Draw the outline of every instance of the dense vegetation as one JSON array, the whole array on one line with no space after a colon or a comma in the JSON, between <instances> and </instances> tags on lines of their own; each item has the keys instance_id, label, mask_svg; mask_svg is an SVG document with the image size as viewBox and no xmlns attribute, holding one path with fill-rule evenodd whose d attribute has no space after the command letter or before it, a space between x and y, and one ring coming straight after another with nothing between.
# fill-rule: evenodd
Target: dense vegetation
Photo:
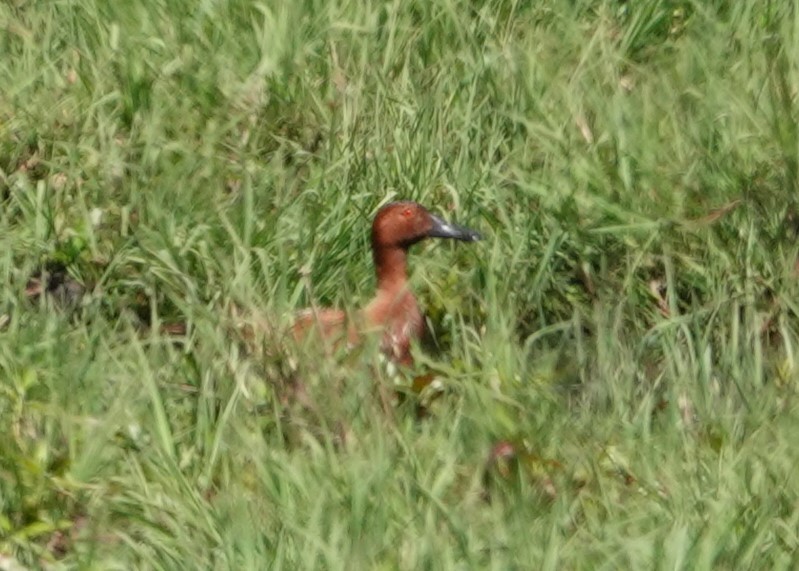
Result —
<instances>
[{"instance_id":1,"label":"dense vegetation","mask_svg":"<svg viewBox=\"0 0 799 571\"><path fill-rule=\"evenodd\" d=\"M155 569L796 569L799 558L799 439L798 364L799 11L788 1L397 0L393 2L189 0L135 2L11 0L0 5L0 559L8 568ZM257 312L280 324L309 303L356 309L374 290L368 236L370 218L378 206L397 197L418 200L439 214L481 230L486 240L473 245L427 244L414 248L414 281L436 341L417 353L418 370L399 380L386 374L372 346L333 358L266 336L256 350L243 346L232 318ZM435 370L444 389L419 421L413 392L398 406L386 406L385 388ZM176 340L161 327L181 322L188 330Z\"/></svg>"}]
</instances>

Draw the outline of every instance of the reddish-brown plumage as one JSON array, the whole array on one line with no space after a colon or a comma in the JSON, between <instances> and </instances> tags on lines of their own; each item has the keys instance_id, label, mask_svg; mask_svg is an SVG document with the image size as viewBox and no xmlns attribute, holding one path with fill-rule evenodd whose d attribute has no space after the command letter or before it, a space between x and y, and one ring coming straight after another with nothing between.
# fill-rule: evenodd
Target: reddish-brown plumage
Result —
<instances>
[{"instance_id":1,"label":"reddish-brown plumage","mask_svg":"<svg viewBox=\"0 0 799 571\"><path fill-rule=\"evenodd\" d=\"M407 255L409 247L426 238L434 237L455 239L465 241L478 241L481 235L471 229L445 222L415 202L395 202L380 208L373 222L371 238L373 257L377 279L377 291L371 302L350 320L343 311L334 309L306 310L300 315L292 330L296 340L301 340L314 331L325 339L339 342L345 339L350 346L356 344L363 333L382 333L381 349L392 361L404 365L412 365L411 346L413 341L420 338L424 331L424 320L416 300L408 285L407 266Z\"/></svg>"}]
</instances>

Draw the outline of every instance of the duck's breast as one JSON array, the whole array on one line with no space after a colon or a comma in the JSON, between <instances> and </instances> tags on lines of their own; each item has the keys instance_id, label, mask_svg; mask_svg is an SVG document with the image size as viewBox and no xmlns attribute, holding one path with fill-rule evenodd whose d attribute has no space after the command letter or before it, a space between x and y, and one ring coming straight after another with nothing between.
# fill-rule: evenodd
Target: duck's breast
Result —
<instances>
[{"instance_id":1,"label":"duck's breast","mask_svg":"<svg viewBox=\"0 0 799 571\"><path fill-rule=\"evenodd\" d=\"M381 350L392 360L401 364L408 365L412 364L411 349L412 342L421 338L424 332L424 320L415 298L408 290L396 293L380 293L364 311L367 322L374 328L382 331Z\"/></svg>"}]
</instances>

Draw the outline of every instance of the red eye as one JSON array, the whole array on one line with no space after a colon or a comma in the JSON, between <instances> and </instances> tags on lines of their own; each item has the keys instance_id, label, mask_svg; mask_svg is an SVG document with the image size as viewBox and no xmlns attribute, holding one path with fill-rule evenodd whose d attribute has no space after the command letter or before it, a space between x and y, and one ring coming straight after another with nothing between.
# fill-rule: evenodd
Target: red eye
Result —
<instances>
[{"instance_id":1,"label":"red eye","mask_svg":"<svg viewBox=\"0 0 799 571\"><path fill-rule=\"evenodd\" d=\"M412 214L412 209L410 208L406 208L402 213L403 216L406 217L410 217Z\"/></svg>"}]
</instances>

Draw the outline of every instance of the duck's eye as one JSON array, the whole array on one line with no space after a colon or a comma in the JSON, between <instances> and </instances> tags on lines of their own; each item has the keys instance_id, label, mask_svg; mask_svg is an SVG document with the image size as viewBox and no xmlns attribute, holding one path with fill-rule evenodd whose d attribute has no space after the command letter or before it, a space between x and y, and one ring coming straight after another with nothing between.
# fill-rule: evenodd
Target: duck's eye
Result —
<instances>
[{"instance_id":1,"label":"duck's eye","mask_svg":"<svg viewBox=\"0 0 799 571\"><path fill-rule=\"evenodd\" d=\"M413 212L411 208L405 208L407 209L403 210L402 215L403 216L407 218L411 216Z\"/></svg>"}]
</instances>

